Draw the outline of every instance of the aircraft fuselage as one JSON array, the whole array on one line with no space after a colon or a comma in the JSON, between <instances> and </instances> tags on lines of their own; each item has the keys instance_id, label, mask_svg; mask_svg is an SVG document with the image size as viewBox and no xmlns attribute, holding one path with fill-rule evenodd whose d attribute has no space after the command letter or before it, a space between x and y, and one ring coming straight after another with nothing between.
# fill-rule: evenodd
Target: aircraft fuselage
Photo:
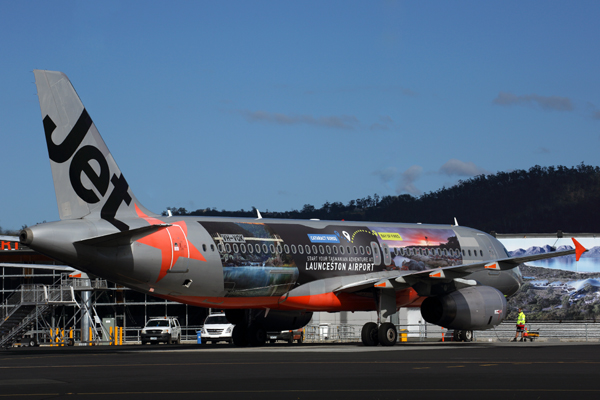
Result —
<instances>
[{"instance_id":1,"label":"aircraft fuselage","mask_svg":"<svg viewBox=\"0 0 600 400\"><path fill-rule=\"evenodd\" d=\"M152 225L169 225L138 240L134 237L122 243L94 241L94 238L108 238L115 230L114 224L101 219L68 220L31 227L23 241L33 249L85 271L150 294L204 307L296 309L315 311L375 310L375 301L362 290L351 293L334 293L336 288L358 281L368 280L370 276L385 276L386 271L395 276L404 271L409 273L508 257L504 248L494 237L473 229L457 226L361 222L181 217L151 217L138 210L139 218L121 220L132 230ZM508 296L517 291L521 282L520 272L516 269L505 271L479 271L463 277L478 284L495 287ZM411 286L397 292L396 301L398 306L419 306L421 297Z\"/></svg>"}]
</instances>

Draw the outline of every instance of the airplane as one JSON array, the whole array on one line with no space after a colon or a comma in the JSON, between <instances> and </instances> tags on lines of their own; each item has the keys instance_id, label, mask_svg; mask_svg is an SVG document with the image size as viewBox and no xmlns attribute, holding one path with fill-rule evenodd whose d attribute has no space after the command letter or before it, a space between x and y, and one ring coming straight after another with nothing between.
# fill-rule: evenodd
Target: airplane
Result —
<instances>
[{"instance_id":1,"label":"airplane","mask_svg":"<svg viewBox=\"0 0 600 400\"><path fill-rule=\"evenodd\" d=\"M419 307L426 321L455 331L462 340L470 340L474 330L490 329L500 324L507 314L506 296L514 294L523 282L518 266L524 262L573 254L578 258L587 250L573 238L575 249L521 257L510 257L501 243L489 234L464 226L373 222L289 220L262 218L235 218L158 215L145 208L135 196L67 76L57 71L34 70L35 78L59 211L60 221L35 225L20 231L20 242L32 249L77 269L154 296L195 306L225 309L226 318L234 324L233 341L238 346L258 346L265 343L266 332L299 329L310 321L313 312L377 311L377 322L366 323L361 329L361 339L365 346L393 346L399 334L390 319L401 307Z\"/></svg>"}]
</instances>

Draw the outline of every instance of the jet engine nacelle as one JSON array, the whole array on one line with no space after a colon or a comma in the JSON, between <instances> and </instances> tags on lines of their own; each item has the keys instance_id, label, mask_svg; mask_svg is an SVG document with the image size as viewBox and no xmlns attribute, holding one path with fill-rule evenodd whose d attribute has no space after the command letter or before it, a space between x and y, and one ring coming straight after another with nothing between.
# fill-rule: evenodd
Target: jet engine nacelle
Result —
<instances>
[{"instance_id":1,"label":"jet engine nacelle","mask_svg":"<svg viewBox=\"0 0 600 400\"><path fill-rule=\"evenodd\" d=\"M429 297L422 302L421 309L422 316L427 322L451 329L466 330L481 330L490 329L500 324L506 315L507 303L503 294L498 290L489 286L475 286L461 289L441 296Z\"/></svg>"}]
</instances>

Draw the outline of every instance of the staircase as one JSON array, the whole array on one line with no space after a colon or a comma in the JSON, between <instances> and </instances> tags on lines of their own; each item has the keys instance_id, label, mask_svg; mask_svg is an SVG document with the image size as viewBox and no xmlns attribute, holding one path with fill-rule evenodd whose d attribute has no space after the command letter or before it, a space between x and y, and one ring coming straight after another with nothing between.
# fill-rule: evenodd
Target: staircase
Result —
<instances>
[{"instance_id":1,"label":"staircase","mask_svg":"<svg viewBox=\"0 0 600 400\"><path fill-rule=\"evenodd\" d=\"M21 285L11 296L7 298L1 310L0 331L0 347L9 347L22 332L28 329L40 317L55 305L75 304L75 297L73 287L65 285L38 285Z\"/></svg>"}]
</instances>

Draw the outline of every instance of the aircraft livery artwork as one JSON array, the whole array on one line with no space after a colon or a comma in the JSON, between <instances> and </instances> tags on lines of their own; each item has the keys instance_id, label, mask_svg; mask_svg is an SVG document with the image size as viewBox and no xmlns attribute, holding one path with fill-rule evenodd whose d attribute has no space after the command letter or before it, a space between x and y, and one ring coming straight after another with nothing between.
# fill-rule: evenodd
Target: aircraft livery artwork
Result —
<instances>
[{"instance_id":1,"label":"aircraft livery artwork","mask_svg":"<svg viewBox=\"0 0 600 400\"><path fill-rule=\"evenodd\" d=\"M422 271L429 269L462 264L461 250L455 233L450 229L429 230L425 229L370 227L353 227L330 225L318 230L300 225L238 222L226 223L199 222L210 234L219 252L222 263L226 296L280 296L288 292L296 283L303 284L319 278L324 271L327 276L340 276L349 273L399 270Z\"/></svg>"},{"instance_id":2,"label":"aircraft livery artwork","mask_svg":"<svg viewBox=\"0 0 600 400\"><path fill-rule=\"evenodd\" d=\"M61 72L34 70L59 212L60 220L25 228L20 234L20 242L36 251L80 270L158 297L197 306L224 308L227 319L234 325L233 340L237 346L260 345L266 341L266 332L298 329L307 324L315 311L377 311L379 323L366 323L360 335L365 345L395 345L398 333L389 318L401 307L420 307L424 320L454 330L458 338L469 341L475 329L490 329L502 322L506 313L506 298L518 290L522 281L519 265L524 262L574 254L579 258L586 249L573 239L574 249L511 258L500 242L488 234L462 226L362 222L173 216L160 216L145 209L135 196L66 75Z\"/></svg>"}]
</instances>

